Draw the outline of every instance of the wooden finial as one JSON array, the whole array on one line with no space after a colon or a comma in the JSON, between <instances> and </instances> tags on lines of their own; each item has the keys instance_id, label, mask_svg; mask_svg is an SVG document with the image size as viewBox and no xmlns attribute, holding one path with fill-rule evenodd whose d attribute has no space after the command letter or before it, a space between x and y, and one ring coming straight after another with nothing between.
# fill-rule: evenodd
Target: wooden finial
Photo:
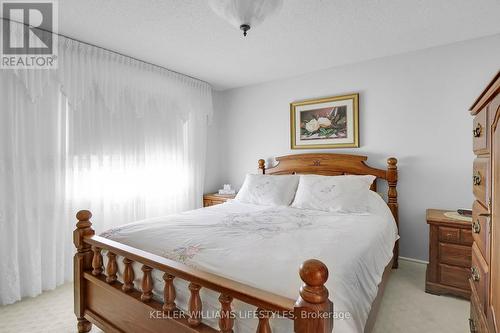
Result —
<instances>
[{"instance_id":1,"label":"wooden finial","mask_svg":"<svg viewBox=\"0 0 500 333\"><path fill-rule=\"evenodd\" d=\"M76 217L78 221L76 225L77 229L84 229L92 226L92 224L90 221L90 219L92 216L91 212L87 210L80 210L76 215Z\"/></svg>"},{"instance_id":2,"label":"wooden finial","mask_svg":"<svg viewBox=\"0 0 500 333\"><path fill-rule=\"evenodd\" d=\"M305 261L301 266L299 271L301 279L304 283L300 291L300 295L307 303L317 304L325 302L328 298L329 293L324 285L328 279L328 269L325 264L318 260L313 259Z\"/></svg>"},{"instance_id":3,"label":"wooden finial","mask_svg":"<svg viewBox=\"0 0 500 333\"><path fill-rule=\"evenodd\" d=\"M389 157L391 158L388 158L387 162L389 166L393 166L395 169L398 161L397 158L393 157Z\"/></svg>"},{"instance_id":4,"label":"wooden finial","mask_svg":"<svg viewBox=\"0 0 500 333\"><path fill-rule=\"evenodd\" d=\"M333 304L329 299L329 293L325 285L329 275L328 270L325 264L318 260L313 259L305 261L301 266L299 271L301 279L304 283L300 290L300 296L295 304L294 311L294 333L331 333L333 328Z\"/></svg>"},{"instance_id":5,"label":"wooden finial","mask_svg":"<svg viewBox=\"0 0 500 333\"><path fill-rule=\"evenodd\" d=\"M78 252L85 252L90 251L91 246L83 242L84 237L93 236L95 232L92 228L92 223L89 221L92 216L91 212L87 210L80 210L76 215L77 220L76 227L73 234L73 240Z\"/></svg>"},{"instance_id":6,"label":"wooden finial","mask_svg":"<svg viewBox=\"0 0 500 333\"><path fill-rule=\"evenodd\" d=\"M92 213L90 211L86 210L79 210L81 211L77 212L76 217L78 220L79 221L89 221L92 216Z\"/></svg>"},{"instance_id":7,"label":"wooden finial","mask_svg":"<svg viewBox=\"0 0 500 333\"><path fill-rule=\"evenodd\" d=\"M259 173L261 174L265 174L265 160L263 159L259 159L258 163L259 167Z\"/></svg>"}]
</instances>

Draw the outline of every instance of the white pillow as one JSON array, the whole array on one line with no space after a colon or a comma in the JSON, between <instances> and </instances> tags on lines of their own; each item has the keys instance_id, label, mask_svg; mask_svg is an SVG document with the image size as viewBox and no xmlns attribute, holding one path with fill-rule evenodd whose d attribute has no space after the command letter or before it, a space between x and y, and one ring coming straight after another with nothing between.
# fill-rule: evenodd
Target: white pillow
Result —
<instances>
[{"instance_id":1,"label":"white pillow","mask_svg":"<svg viewBox=\"0 0 500 333\"><path fill-rule=\"evenodd\" d=\"M294 175L265 175L247 174L243 185L235 198L235 200L246 203L250 203L259 205L282 206L289 206L293 199L299 182L299 177Z\"/></svg>"},{"instance_id":2,"label":"white pillow","mask_svg":"<svg viewBox=\"0 0 500 333\"><path fill-rule=\"evenodd\" d=\"M363 213L369 211L369 202L367 197L370 191L370 187L376 177L370 175L358 176L354 175L340 176L302 175L301 174L298 187L292 207L296 208L349 213Z\"/></svg>"}]
</instances>

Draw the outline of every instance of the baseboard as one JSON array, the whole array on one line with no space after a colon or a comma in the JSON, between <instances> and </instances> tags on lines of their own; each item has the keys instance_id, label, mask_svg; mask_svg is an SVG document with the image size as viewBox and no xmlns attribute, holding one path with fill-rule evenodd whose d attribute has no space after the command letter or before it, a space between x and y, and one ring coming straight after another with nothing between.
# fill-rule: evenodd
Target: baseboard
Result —
<instances>
[{"instance_id":1,"label":"baseboard","mask_svg":"<svg viewBox=\"0 0 500 333\"><path fill-rule=\"evenodd\" d=\"M399 260L407 261L412 262L418 263L421 264L428 264L429 262L427 261L411 258L399 256Z\"/></svg>"}]
</instances>

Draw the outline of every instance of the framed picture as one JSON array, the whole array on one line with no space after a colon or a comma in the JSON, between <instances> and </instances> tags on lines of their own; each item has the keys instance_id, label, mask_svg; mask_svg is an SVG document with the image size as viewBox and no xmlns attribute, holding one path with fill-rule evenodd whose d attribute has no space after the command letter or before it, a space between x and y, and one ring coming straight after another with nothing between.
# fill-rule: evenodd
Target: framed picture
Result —
<instances>
[{"instance_id":1,"label":"framed picture","mask_svg":"<svg viewBox=\"0 0 500 333\"><path fill-rule=\"evenodd\" d=\"M355 147L359 147L359 122L358 118L359 94L352 94L350 95L338 96L319 99L314 99L290 103L291 139L291 149L297 149L343 148Z\"/></svg>"}]
</instances>

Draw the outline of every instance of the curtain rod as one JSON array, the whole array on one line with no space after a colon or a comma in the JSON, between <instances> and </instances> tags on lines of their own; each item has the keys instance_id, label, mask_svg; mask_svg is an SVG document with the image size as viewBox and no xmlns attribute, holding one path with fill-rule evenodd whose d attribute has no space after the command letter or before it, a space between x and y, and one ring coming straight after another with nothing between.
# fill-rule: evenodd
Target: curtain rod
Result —
<instances>
[{"instance_id":1,"label":"curtain rod","mask_svg":"<svg viewBox=\"0 0 500 333\"><path fill-rule=\"evenodd\" d=\"M82 41L68 36L60 33L55 33L49 30L37 27L33 29L35 29L46 32L54 34L77 42L83 44L98 48L118 55L132 59L136 61L140 62L159 68L172 72L176 74L182 75L190 78L207 84L211 86L211 84L206 81L200 79L196 77L192 76L170 69L166 67L162 66L143 60L124 54L120 52L116 51L103 47L87 42ZM11 21L20 24L27 25L26 23L22 23L17 21L6 18L0 17L1 20Z\"/></svg>"}]
</instances>

